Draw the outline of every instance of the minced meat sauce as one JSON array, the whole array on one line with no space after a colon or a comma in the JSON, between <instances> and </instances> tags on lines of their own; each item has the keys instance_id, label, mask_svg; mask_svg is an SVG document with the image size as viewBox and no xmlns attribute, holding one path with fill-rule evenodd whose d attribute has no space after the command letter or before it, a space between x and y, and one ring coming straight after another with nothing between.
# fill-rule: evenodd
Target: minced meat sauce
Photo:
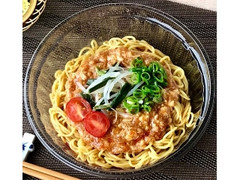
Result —
<instances>
[{"instance_id":1,"label":"minced meat sauce","mask_svg":"<svg viewBox=\"0 0 240 180\"><path fill-rule=\"evenodd\" d=\"M172 110L179 96L179 91L170 71L165 67L168 78L168 86L163 91L163 101L161 104L157 104L152 108L151 112L142 111L133 115L126 112L126 110L119 105L115 111L110 110L104 112L108 115L111 125L104 137L100 138L94 137L85 130L83 123L76 124L79 133L83 141L87 144L99 150L105 150L114 154L117 154L125 152L139 152L145 148L150 143L161 139L166 132L168 126L172 121ZM66 101L70 100L71 97L80 96L81 90L77 87L76 82L80 82L84 86L88 79L97 78L96 67L103 69L107 69L113 65L118 61L120 61L122 66L129 67L132 60L140 56L148 66L152 61L156 61L153 57L136 51L132 51L125 48L118 48L105 51L97 54L82 62L76 74L71 78L69 78L66 84L67 92Z\"/></svg>"}]
</instances>

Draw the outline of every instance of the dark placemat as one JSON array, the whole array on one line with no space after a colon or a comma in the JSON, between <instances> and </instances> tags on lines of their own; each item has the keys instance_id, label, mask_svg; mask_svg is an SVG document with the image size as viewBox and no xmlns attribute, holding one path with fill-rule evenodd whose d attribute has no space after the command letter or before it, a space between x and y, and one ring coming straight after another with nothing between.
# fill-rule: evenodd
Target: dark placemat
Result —
<instances>
[{"instance_id":1,"label":"dark placemat","mask_svg":"<svg viewBox=\"0 0 240 180\"><path fill-rule=\"evenodd\" d=\"M215 106L211 121L205 133L195 147L179 160L175 162L170 166L158 172L132 179L146 180L165 179L216 179L216 108ZM194 33L204 46L212 63L216 77L216 12L205 10L184 5L163 0L136 0L134 1L123 1L126 2L134 2L147 5L163 11L171 15L179 20L183 23ZM43 13L38 20L30 29L23 33L23 79L24 79L27 67L33 53L42 39L50 30L64 19L76 12L88 7L105 3L119 2L120 1L106 0L99 0L101 1L94 0L90 1L84 0L49 0ZM37 138L35 144L35 151L29 155L27 161L50 169L83 179L101 179L98 177L94 177L87 174L81 173L69 167L58 160L49 153L43 146ZM27 132L34 133L27 119L24 107L23 108L23 133ZM23 179L37 179L24 174L23 174Z\"/></svg>"}]
</instances>

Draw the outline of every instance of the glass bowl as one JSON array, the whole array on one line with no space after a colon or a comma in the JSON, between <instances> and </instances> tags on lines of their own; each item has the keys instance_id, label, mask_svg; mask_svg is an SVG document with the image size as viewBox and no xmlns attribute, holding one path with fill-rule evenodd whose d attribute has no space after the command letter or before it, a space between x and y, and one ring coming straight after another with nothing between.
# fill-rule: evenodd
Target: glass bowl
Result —
<instances>
[{"instance_id":1,"label":"glass bowl","mask_svg":"<svg viewBox=\"0 0 240 180\"><path fill-rule=\"evenodd\" d=\"M193 147L202 135L210 121L215 95L215 82L213 74L213 70L207 54L200 42L189 29L180 22L164 12L143 5L124 3L115 3L113 4L105 4L86 9L71 16L63 21L47 34L47 36L41 41L30 62L27 70L24 85L24 101L28 119L37 137L49 152L64 163L77 170L86 173L97 176L113 178L135 176L156 171L164 167L174 160L180 157ZM174 64L178 65L184 69L189 82L191 103L194 112L202 110L196 127L187 140L176 151L166 158L158 161L157 163L143 167L139 169L128 169L124 170L112 168L106 169L91 166L87 164L76 160L67 146L57 135L50 122L48 111L51 105L49 95L54 79L54 74L56 70L63 69L67 61L77 57L81 48L89 45L91 40L94 39L100 43L114 37L123 37L127 35L133 35L139 40L143 39L170 57Z\"/></svg>"}]
</instances>

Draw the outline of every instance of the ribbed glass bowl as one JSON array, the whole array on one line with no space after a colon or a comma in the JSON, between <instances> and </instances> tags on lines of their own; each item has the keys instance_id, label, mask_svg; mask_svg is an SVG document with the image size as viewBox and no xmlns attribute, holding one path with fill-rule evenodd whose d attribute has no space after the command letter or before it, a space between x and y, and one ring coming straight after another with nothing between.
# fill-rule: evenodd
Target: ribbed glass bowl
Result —
<instances>
[{"instance_id":1,"label":"ribbed glass bowl","mask_svg":"<svg viewBox=\"0 0 240 180\"><path fill-rule=\"evenodd\" d=\"M156 171L164 167L174 160L180 157L195 145L202 135L209 123L213 106L215 95L215 84L212 67L205 50L199 41L190 30L177 20L163 12L143 5L118 3L119 4L106 4L86 9L75 14L66 19L49 32L45 38L41 41L30 62L27 70L24 85L24 99L25 107L30 124L38 138L49 152L64 163L75 169L92 175L113 178L135 176ZM114 37L123 37L127 35L132 35L141 40L143 39L170 57L173 63L183 68L189 81L191 104L194 111L202 110L196 127L186 142L181 145L175 152L165 159L161 160L154 164L146 166L136 170L134 169L123 170L114 168L110 169L105 169L98 167L93 167L85 163L77 161L73 156L72 152L58 137L50 122L48 110L51 105L49 95L54 79L54 72L59 69L64 69L66 62L78 56L79 50L85 46L89 46L91 40L94 39L100 43Z\"/></svg>"}]
</instances>

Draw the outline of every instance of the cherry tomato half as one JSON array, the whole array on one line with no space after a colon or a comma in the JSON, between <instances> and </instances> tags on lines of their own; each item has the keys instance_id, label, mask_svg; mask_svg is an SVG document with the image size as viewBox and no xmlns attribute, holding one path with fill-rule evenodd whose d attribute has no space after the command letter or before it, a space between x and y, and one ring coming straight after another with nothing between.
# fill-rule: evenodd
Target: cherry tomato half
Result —
<instances>
[{"instance_id":1,"label":"cherry tomato half","mask_svg":"<svg viewBox=\"0 0 240 180\"><path fill-rule=\"evenodd\" d=\"M92 135L96 137L103 137L106 133L110 126L110 122L108 118L104 113L97 111L93 111L86 115L86 117L84 119L84 126L87 132L88 132Z\"/></svg>"},{"instance_id":2,"label":"cherry tomato half","mask_svg":"<svg viewBox=\"0 0 240 180\"><path fill-rule=\"evenodd\" d=\"M80 97L73 97L66 105L66 112L68 117L74 122L79 122L83 121L84 117L89 113L92 111L90 104L84 99Z\"/></svg>"}]
</instances>

